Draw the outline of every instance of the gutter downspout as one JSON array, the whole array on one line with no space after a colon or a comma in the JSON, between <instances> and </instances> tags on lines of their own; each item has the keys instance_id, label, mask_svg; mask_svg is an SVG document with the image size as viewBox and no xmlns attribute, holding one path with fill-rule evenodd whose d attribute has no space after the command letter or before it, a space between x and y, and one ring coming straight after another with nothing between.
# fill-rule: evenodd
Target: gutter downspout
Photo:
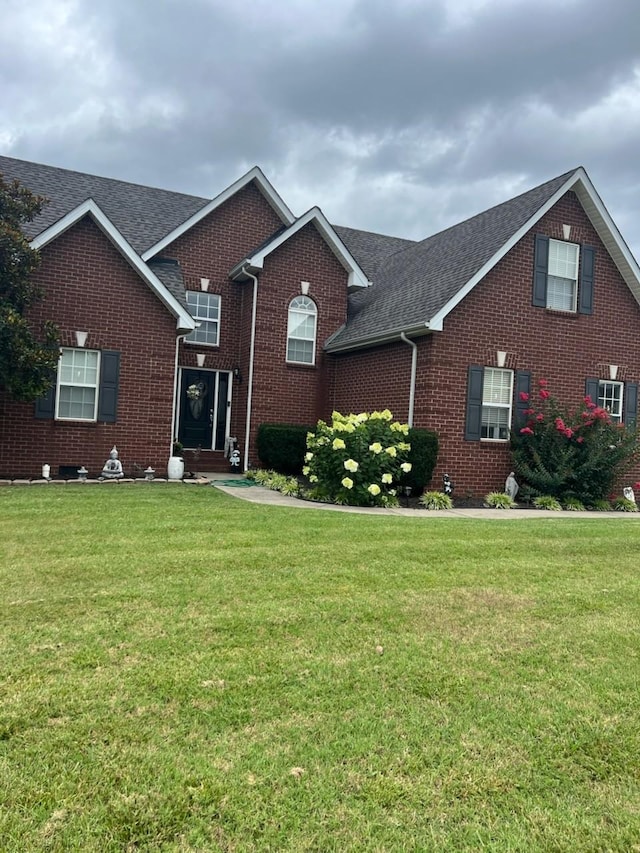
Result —
<instances>
[{"instance_id":1,"label":"gutter downspout","mask_svg":"<svg viewBox=\"0 0 640 853\"><path fill-rule=\"evenodd\" d=\"M409 402L408 423L409 427L413 427L415 392L417 369L417 353L418 347L416 343L408 338L403 330L400 334L401 340L412 347L412 353L411 372L410 385Z\"/></svg>"},{"instance_id":2,"label":"gutter downspout","mask_svg":"<svg viewBox=\"0 0 640 853\"><path fill-rule=\"evenodd\" d=\"M174 366L174 383L172 409L171 436L171 445L169 449L169 457L173 456L173 445L174 441L177 437L176 432L177 408L178 384L178 373L179 351L180 341L190 334L190 332L185 332L176 336L176 344Z\"/></svg>"},{"instance_id":3,"label":"gutter downspout","mask_svg":"<svg viewBox=\"0 0 640 853\"><path fill-rule=\"evenodd\" d=\"M252 400L254 361L255 339L256 329L258 281L257 277L250 272L245 268L241 271L253 280L253 295L252 312L249 367L247 398L245 439L244 462L244 471L247 471L249 467L249 448L252 408Z\"/></svg>"}]
</instances>

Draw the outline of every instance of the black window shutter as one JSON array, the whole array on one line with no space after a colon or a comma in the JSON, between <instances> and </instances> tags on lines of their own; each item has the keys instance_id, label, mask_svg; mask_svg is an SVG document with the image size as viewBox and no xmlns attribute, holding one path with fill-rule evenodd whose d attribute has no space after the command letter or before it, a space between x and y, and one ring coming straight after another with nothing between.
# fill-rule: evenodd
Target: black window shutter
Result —
<instances>
[{"instance_id":1,"label":"black window shutter","mask_svg":"<svg viewBox=\"0 0 640 853\"><path fill-rule=\"evenodd\" d=\"M483 380L484 368L476 365L471 365L468 369L468 383L466 416L465 433L465 440L472 441L479 441L481 437L482 400L483 390Z\"/></svg>"},{"instance_id":2,"label":"black window shutter","mask_svg":"<svg viewBox=\"0 0 640 853\"><path fill-rule=\"evenodd\" d=\"M635 428L637 419L638 399L638 383L626 382L624 386L625 395L623 421L627 427Z\"/></svg>"},{"instance_id":3,"label":"black window shutter","mask_svg":"<svg viewBox=\"0 0 640 853\"><path fill-rule=\"evenodd\" d=\"M524 414L524 411L531 408L531 403L530 399L522 400L519 394L524 393L530 396L531 390L531 373L528 371L517 371L515 377L515 399L516 403L515 408L515 426L520 427L527 423L527 415Z\"/></svg>"},{"instance_id":4,"label":"black window shutter","mask_svg":"<svg viewBox=\"0 0 640 853\"><path fill-rule=\"evenodd\" d=\"M583 245L581 249L579 296L579 312L585 314L592 314L593 310L594 282L595 250L593 246Z\"/></svg>"},{"instance_id":5,"label":"black window shutter","mask_svg":"<svg viewBox=\"0 0 640 853\"><path fill-rule=\"evenodd\" d=\"M535 234L534 269L533 288L532 303L534 307L546 307L547 301L547 283L548 267L549 245L549 238L543 235Z\"/></svg>"},{"instance_id":6,"label":"black window shutter","mask_svg":"<svg viewBox=\"0 0 640 853\"><path fill-rule=\"evenodd\" d=\"M54 376L52 385L47 392L35 401L35 417L41 419L54 419L55 410L56 380Z\"/></svg>"},{"instance_id":7,"label":"black window shutter","mask_svg":"<svg viewBox=\"0 0 640 853\"><path fill-rule=\"evenodd\" d=\"M98 405L98 421L111 423L116 422L118 395L120 352L116 351L102 351L101 358L101 372Z\"/></svg>"},{"instance_id":8,"label":"black window shutter","mask_svg":"<svg viewBox=\"0 0 640 853\"><path fill-rule=\"evenodd\" d=\"M599 380L592 378L588 378L585 383L585 395L590 397L593 403L596 405L598 404L599 390Z\"/></svg>"}]
</instances>

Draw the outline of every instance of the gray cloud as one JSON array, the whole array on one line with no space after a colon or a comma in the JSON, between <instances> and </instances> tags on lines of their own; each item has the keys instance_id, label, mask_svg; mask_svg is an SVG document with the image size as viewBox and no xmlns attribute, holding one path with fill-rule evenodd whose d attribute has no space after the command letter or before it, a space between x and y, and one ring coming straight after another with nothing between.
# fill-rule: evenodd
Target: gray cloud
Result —
<instances>
[{"instance_id":1,"label":"gray cloud","mask_svg":"<svg viewBox=\"0 0 640 853\"><path fill-rule=\"evenodd\" d=\"M10 9L0 36L0 152L201 195L213 195L258 162L296 213L318 203L335 222L419 238L579 164L585 165L632 246L640 247L635 214L638 199L637 154L640 144L640 22L636 0L540 0L535 6L523 0L351 0L286 0L278 6L258 0L138 0L31 2L5 1Z\"/></svg>"}]
</instances>

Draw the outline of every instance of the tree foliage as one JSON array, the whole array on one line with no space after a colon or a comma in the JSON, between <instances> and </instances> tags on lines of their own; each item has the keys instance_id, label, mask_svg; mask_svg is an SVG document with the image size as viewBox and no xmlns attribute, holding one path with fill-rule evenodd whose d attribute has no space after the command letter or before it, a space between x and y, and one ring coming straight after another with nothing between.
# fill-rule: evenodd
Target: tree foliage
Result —
<instances>
[{"instance_id":1,"label":"tree foliage","mask_svg":"<svg viewBox=\"0 0 640 853\"><path fill-rule=\"evenodd\" d=\"M53 371L58 361L59 349L57 329L51 322L46 322L36 331L28 317L28 309L43 296L32 276L39 265L39 253L30 246L22 228L41 211L45 199L34 194L17 181L7 182L0 173L0 383L14 400L33 401L51 386Z\"/></svg>"}]
</instances>

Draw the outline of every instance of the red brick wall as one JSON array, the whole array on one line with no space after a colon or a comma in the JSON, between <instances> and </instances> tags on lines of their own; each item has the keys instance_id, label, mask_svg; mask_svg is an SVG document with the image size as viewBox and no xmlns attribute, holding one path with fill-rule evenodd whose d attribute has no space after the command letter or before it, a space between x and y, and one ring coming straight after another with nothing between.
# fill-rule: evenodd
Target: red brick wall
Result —
<instances>
[{"instance_id":1,"label":"red brick wall","mask_svg":"<svg viewBox=\"0 0 640 853\"><path fill-rule=\"evenodd\" d=\"M286 422L313 425L321 417L326 418L331 411L328 389L329 380L327 359L322 350L323 342L345 322L348 275L313 224L308 224L266 259L263 271L259 276L258 297L258 320L256 338L250 457L256 463L255 436L260 423ZM316 303L318 310L316 345L316 362L314 366L290 364L286 362L288 308L292 299L301 293L301 281L310 282L309 297Z\"/></svg>"},{"instance_id":2,"label":"red brick wall","mask_svg":"<svg viewBox=\"0 0 640 853\"><path fill-rule=\"evenodd\" d=\"M584 395L586 377L608 378L608 363L621 365L618 380L640 382L640 354L637 343L640 330L640 309L572 191L565 196L496 266L452 312L445 321L443 331L418 340L419 356L414 425L437 430L440 440L440 454L432 485L440 489L443 472L449 473L456 485L456 496L479 495L502 488L510 468L508 444L491 442L468 442L464 440L468 365L496 366L496 351L508 352L507 368L531 371L534 385L539 378L547 378L552 394L567 403L578 405ZM562 224L572 225L571 241L596 247L594 306L593 315L569 314L532 307L533 252L535 232L563 240ZM394 344L362 353L335 357L334 407L338 409L367 410L388 406L396 415L404 417L408 400L409 348Z\"/></svg>"},{"instance_id":3,"label":"red brick wall","mask_svg":"<svg viewBox=\"0 0 640 853\"><path fill-rule=\"evenodd\" d=\"M229 279L229 271L282 226L282 222L255 185L251 182L186 233L163 250L162 255L177 259L181 264L187 290L201 290L200 279L207 278L211 281L207 292L221 296L220 330L219 347L187 343L180 344L179 361L181 366L196 367L196 353L205 353L204 369L231 371L236 366L240 368L242 383L233 383L230 433L244 442L244 428L249 360L252 295L252 282L236 283ZM207 453L201 455L199 467L206 471Z\"/></svg>"},{"instance_id":4,"label":"red brick wall","mask_svg":"<svg viewBox=\"0 0 640 853\"><path fill-rule=\"evenodd\" d=\"M76 423L34 419L34 405L13 403L0 391L0 476L40 476L42 463L50 463L52 474L56 474L59 465L85 464L92 476L99 473L113 445L117 445L126 474L132 473L134 463L144 467L150 464L160 472L165 470L170 447L176 320L88 217L41 250L42 262L36 277L46 292L45 300L36 306L32 316L36 323L45 318L54 320L62 331L62 346L75 346L75 329L89 332L85 348L121 351L118 423Z\"/></svg>"}]
</instances>

